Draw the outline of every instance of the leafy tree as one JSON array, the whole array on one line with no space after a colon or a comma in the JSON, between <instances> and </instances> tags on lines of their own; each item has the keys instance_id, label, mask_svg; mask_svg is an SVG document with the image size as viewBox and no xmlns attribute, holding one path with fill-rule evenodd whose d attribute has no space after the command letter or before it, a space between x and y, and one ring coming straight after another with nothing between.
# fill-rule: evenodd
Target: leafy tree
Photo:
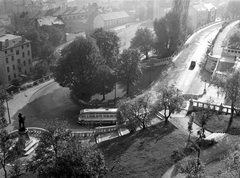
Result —
<instances>
[{"instance_id":1,"label":"leafy tree","mask_svg":"<svg viewBox=\"0 0 240 178\"><path fill-rule=\"evenodd\" d=\"M59 86L68 87L73 90L74 94L79 97L83 99L87 99L91 96L97 92L94 89L95 84L94 82L97 75L97 70L99 66L103 64L103 60L100 57L99 51L96 45L95 40L89 37L79 37L75 40L62 51L62 56L59 60L54 72L55 80L61 85Z\"/></svg>"},{"instance_id":2,"label":"leafy tree","mask_svg":"<svg viewBox=\"0 0 240 178\"><path fill-rule=\"evenodd\" d=\"M44 43L41 47L41 52L38 56L40 59L48 64L48 67L51 63L52 65L54 61L52 59L52 55L54 51L54 50L53 46L49 43L45 42L47 43Z\"/></svg>"},{"instance_id":3,"label":"leafy tree","mask_svg":"<svg viewBox=\"0 0 240 178\"><path fill-rule=\"evenodd\" d=\"M240 14L239 10L240 6L240 2L236 0L231 0L233 1L229 1L227 11L228 12L233 15L236 16L236 15L239 16Z\"/></svg>"},{"instance_id":4,"label":"leafy tree","mask_svg":"<svg viewBox=\"0 0 240 178\"><path fill-rule=\"evenodd\" d=\"M29 171L34 173L37 172L39 177L58 177L62 178L73 177L101 177L106 173L106 169L103 155L97 150L87 145L82 144L76 137L72 136L71 131L67 127L67 123L63 121L59 121L58 119L54 119L46 122L46 132L41 135L40 141L38 146L36 150L36 153L30 161L28 165Z\"/></svg>"},{"instance_id":5,"label":"leafy tree","mask_svg":"<svg viewBox=\"0 0 240 178\"><path fill-rule=\"evenodd\" d=\"M33 67L33 72L32 76L34 80L35 80L42 78L44 76L46 76L49 72L49 66L48 66L46 61L42 61L40 62Z\"/></svg>"},{"instance_id":6,"label":"leafy tree","mask_svg":"<svg viewBox=\"0 0 240 178\"><path fill-rule=\"evenodd\" d=\"M131 46L132 48L136 48L140 50L140 52L146 55L146 59L148 59L148 53L152 50L154 41L154 37L152 31L146 27L145 28L141 28L136 31L135 36L131 41Z\"/></svg>"},{"instance_id":7,"label":"leafy tree","mask_svg":"<svg viewBox=\"0 0 240 178\"><path fill-rule=\"evenodd\" d=\"M115 85L115 76L112 70L106 65L102 65L98 67L97 71L96 82L95 81L96 90L97 92L103 95L103 100L105 100L105 94L111 92L113 89Z\"/></svg>"},{"instance_id":8,"label":"leafy tree","mask_svg":"<svg viewBox=\"0 0 240 178\"><path fill-rule=\"evenodd\" d=\"M189 118L188 126L188 130L189 134L186 147L185 146L185 151L188 146L190 141L190 140L193 128L192 127L194 119L194 117L192 114Z\"/></svg>"},{"instance_id":9,"label":"leafy tree","mask_svg":"<svg viewBox=\"0 0 240 178\"><path fill-rule=\"evenodd\" d=\"M172 55L178 48L180 42L179 41L181 33L180 22L177 13L173 11L169 11L165 16L158 20L156 19L154 22L154 29L156 37L155 48L156 54L161 57L164 57Z\"/></svg>"},{"instance_id":10,"label":"leafy tree","mask_svg":"<svg viewBox=\"0 0 240 178\"><path fill-rule=\"evenodd\" d=\"M117 58L119 54L120 43L120 39L114 31L106 31L102 28L98 28L94 30L90 36L96 40L96 43L100 51L101 55L105 61L105 64L109 66L111 69L115 68L117 60Z\"/></svg>"},{"instance_id":11,"label":"leafy tree","mask_svg":"<svg viewBox=\"0 0 240 178\"><path fill-rule=\"evenodd\" d=\"M119 119L118 124L126 124L126 126L130 131L131 132L135 131L137 128L138 127L142 127L140 128L145 129L150 120L149 116L151 112L151 106L152 96L150 93L146 93L148 94L141 95L136 98L132 100L125 99L121 100L118 104L118 110L121 114L121 116L120 117L116 117Z\"/></svg>"},{"instance_id":12,"label":"leafy tree","mask_svg":"<svg viewBox=\"0 0 240 178\"><path fill-rule=\"evenodd\" d=\"M145 18L147 13L147 9L146 5L143 5L139 6L136 10L136 18L139 18L139 20L144 20L144 18Z\"/></svg>"},{"instance_id":13,"label":"leafy tree","mask_svg":"<svg viewBox=\"0 0 240 178\"><path fill-rule=\"evenodd\" d=\"M240 46L240 37L238 33L234 33L229 39L229 46L234 49L239 48Z\"/></svg>"},{"instance_id":14,"label":"leafy tree","mask_svg":"<svg viewBox=\"0 0 240 178\"><path fill-rule=\"evenodd\" d=\"M121 55L120 56L117 72L118 79L120 83L126 84L127 88L126 94L128 95L129 93L129 88L130 84L136 84L139 80L142 74L142 72L140 66L140 52L139 54L138 50L132 49L124 49Z\"/></svg>"},{"instance_id":15,"label":"leafy tree","mask_svg":"<svg viewBox=\"0 0 240 178\"><path fill-rule=\"evenodd\" d=\"M0 163L4 171L5 178L7 178L7 172L6 168L8 155L9 150L11 147L13 143L11 139L10 139L8 134L6 130L1 129L0 132Z\"/></svg>"},{"instance_id":16,"label":"leafy tree","mask_svg":"<svg viewBox=\"0 0 240 178\"><path fill-rule=\"evenodd\" d=\"M164 85L159 87L155 90L158 95L153 107L153 112L155 112L155 113L162 109L164 110L165 123L166 122L168 122L168 120L172 113L180 111L183 104L184 99L180 90L177 89L174 85L170 86L168 86Z\"/></svg>"},{"instance_id":17,"label":"leafy tree","mask_svg":"<svg viewBox=\"0 0 240 178\"><path fill-rule=\"evenodd\" d=\"M225 94L226 99L228 99L231 103L231 113L226 131L226 133L228 133L232 124L234 116L234 111L237 111L236 107L239 101L240 97L240 72L238 71L231 71L227 73L225 74L227 75L217 75L213 78L212 83L219 88L220 92L223 94Z\"/></svg>"},{"instance_id":18,"label":"leafy tree","mask_svg":"<svg viewBox=\"0 0 240 178\"><path fill-rule=\"evenodd\" d=\"M42 25L41 30L44 32L48 34L48 42L50 42L52 46L57 46L61 44L64 40L64 32L60 29L54 26L43 26Z\"/></svg>"},{"instance_id":19,"label":"leafy tree","mask_svg":"<svg viewBox=\"0 0 240 178\"><path fill-rule=\"evenodd\" d=\"M201 163L199 164L198 160L193 158L188 158L186 159L185 159L179 162L176 166L177 171L178 173L182 173L186 175L186 178L205 178L204 165Z\"/></svg>"}]
</instances>

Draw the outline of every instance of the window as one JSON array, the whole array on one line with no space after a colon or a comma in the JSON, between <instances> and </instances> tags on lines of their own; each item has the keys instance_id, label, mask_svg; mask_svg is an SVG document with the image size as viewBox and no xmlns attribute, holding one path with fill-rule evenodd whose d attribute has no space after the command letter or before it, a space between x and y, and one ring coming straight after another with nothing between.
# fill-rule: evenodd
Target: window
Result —
<instances>
[{"instance_id":1,"label":"window","mask_svg":"<svg viewBox=\"0 0 240 178\"><path fill-rule=\"evenodd\" d=\"M8 65L8 58L6 58L6 62Z\"/></svg>"},{"instance_id":2,"label":"window","mask_svg":"<svg viewBox=\"0 0 240 178\"><path fill-rule=\"evenodd\" d=\"M24 45L23 44L22 49L24 49Z\"/></svg>"},{"instance_id":3,"label":"window","mask_svg":"<svg viewBox=\"0 0 240 178\"><path fill-rule=\"evenodd\" d=\"M13 49L10 50L12 54L13 50Z\"/></svg>"},{"instance_id":4,"label":"window","mask_svg":"<svg viewBox=\"0 0 240 178\"><path fill-rule=\"evenodd\" d=\"M11 81L11 78L12 77L8 76L8 80Z\"/></svg>"},{"instance_id":5,"label":"window","mask_svg":"<svg viewBox=\"0 0 240 178\"><path fill-rule=\"evenodd\" d=\"M18 64L20 63L20 59L17 60Z\"/></svg>"},{"instance_id":6,"label":"window","mask_svg":"<svg viewBox=\"0 0 240 178\"><path fill-rule=\"evenodd\" d=\"M26 52L28 53L28 56L30 56L30 51Z\"/></svg>"},{"instance_id":7,"label":"window","mask_svg":"<svg viewBox=\"0 0 240 178\"><path fill-rule=\"evenodd\" d=\"M24 74L25 72L25 75L27 75L27 71L25 70Z\"/></svg>"},{"instance_id":8,"label":"window","mask_svg":"<svg viewBox=\"0 0 240 178\"><path fill-rule=\"evenodd\" d=\"M14 56L11 56L12 61L14 61Z\"/></svg>"},{"instance_id":9,"label":"window","mask_svg":"<svg viewBox=\"0 0 240 178\"><path fill-rule=\"evenodd\" d=\"M19 55L19 50L16 50L16 55Z\"/></svg>"},{"instance_id":10,"label":"window","mask_svg":"<svg viewBox=\"0 0 240 178\"><path fill-rule=\"evenodd\" d=\"M9 67L7 67L7 71L9 74L10 71Z\"/></svg>"},{"instance_id":11,"label":"window","mask_svg":"<svg viewBox=\"0 0 240 178\"><path fill-rule=\"evenodd\" d=\"M6 49L5 54L7 54L7 50Z\"/></svg>"},{"instance_id":12,"label":"window","mask_svg":"<svg viewBox=\"0 0 240 178\"><path fill-rule=\"evenodd\" d=\"M25 57L25 53L23 51L22 53L22 57L24 58Z\"/></svg>"},{"instance_id":13,"label":"window","mask_svg":"<svg viewBox=\"0 0 240 178\"><path fill-rule=\"evenodd\" d=\"M31 59L29 59L29 64L31 64Z\"/></svg>"},{"instance_id":14,"label":"window","mask_svg":"<svg viewBox=\"0 0 240 178\"><path fill-rule=\"evenodd\" d=\"M16 78L16 74L14 74L14 78Z\"/></svg>"},{"instance_id":15,"label":"window","mask_svg":"<svg viewBox=\"0 0 240 178\"><path fill-rule=\"evenodd\" d=\"M23 62L24 66L26 66L26 62L24 60Z\"/></svg>"},{"instance_id":16,"label":"window","mask_svg":"<svg viewBox=\"0 0 240 178\"><path fill-rule=\"evenodd\" d=\"M12 66L13 70L15 70L15 65Z\"/></svg>"},{"instance_id":17,"label":"window","mask_svg":"<svg viewBox=\"0 0 240 178\"><path fill-rule=\"evenodd\" d=\"M27 47L29 47L29 44L27 44Z\"/></svg>"}]
</instances>

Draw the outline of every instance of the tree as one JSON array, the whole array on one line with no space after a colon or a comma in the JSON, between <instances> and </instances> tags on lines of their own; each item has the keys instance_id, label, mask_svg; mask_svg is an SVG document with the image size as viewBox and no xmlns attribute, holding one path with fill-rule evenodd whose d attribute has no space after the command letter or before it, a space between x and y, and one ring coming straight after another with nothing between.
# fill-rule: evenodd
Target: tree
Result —
<instances>
[{"instance_id":1,"label":"tree","mask_svg":"<svg viewBox=\"0 0 240 178\"><path fill-rule=\"evenodd\" d=\"M97 92L103 95L103 100L105 100L105 94L111 92L113 89L115 85L115 76L112 69L106 65L102 65L98 67L97 71L97 75L95 80L96 80L95 84L96 90Z\"/></svg>"},{"instance_id":2,"label":"tree","mask_svg":"<svg viewBox=\"0 0 240 178\"><path fill-rule=\"evenodd\" d=\"M121 114L121 116L117 118L119 119L118 123L121 124L126 124L127 128L131 131L130 132L136 131L137 127L142 127L140 128L145 129L150 120L149 116L151 112L152 96L150 93L146 93L146 94L141 95L136 98L132 100L125 99L121 100L118 104L118 110Z\"/></svg>"},{"instance_id":3,"label":"tree","mask_svg":"<svg viewBox=\"0 0 240 178\"><path fill-rule=\"evenodd\" d=\"M167 57L171 55L177 50L180 43L179 41L181 33L180 22L177 13L173 11L169 11L165 16L158 20L156 19L154 22L154 29L156 37L155 48L156 54L160 57Z\"/></svg>"},{"instance_id":4,"label":"tree","mask_svg":"<svg viewBox=\"0 0 240 178\"><path fill-rule=\"evenodd\" d=\"M185 151L188 146L190 141L190 140L192 132L192 127L194 119L194 117L192 114L189 118L188 127L189 137L188 135L187 146L186 144Z\"/></svg>"},{"instance_id":5,"label":"tree","mask_svg":"<svg viewBox=\"0 0 240 178\"><path fill-rule=\"evenodd\" d=\"M129 90L130 84L136 84L139 80L142 73L140 65L140 53L137 51L139 50L131 49L124 49L121 55L120 56L117 72L118 79L120 83L126 84L127 88L126 92L127 96L129 94Z\"/></svg>"},{"instance_id":6,"label":"tree","mask_svg":"<svg viewBox=\"0 0 240 178\"><path fill-rule=\"evenodd\" d=\"M119 53L120 43L120 39L114 31L106 31L102 28L96 28L90 36L96 40L96 43L100 51L102 58L105 60L105 64L112 68L112 69L116 67L116 64Z\"/></svg>"},{"instance_id":7,"label":"tree","mask_svg":"<svg viewBox=\"0 0 240 178\"><path fill-rule=\"evenodd\" d=\"M135 36L131 41L131 46L132 48L136 48L140 50L140 52L146 55L146 59L148 59L148 53L152 50L154 41L153 39L154 37L152 31L146 27L145 28L141 28L136 31Z\"/></svg>"},{"instance_id":8,"label":"tree","mask_svg":"<svg viewBox=\"0 0 240 178\"><path fill-rule=\"evenodd\" d=\"M157 98L154 104L153 109L155 113L162 109L164 110L164 114L165 122L168 122L168 120L172 113L181 111L181 109L184 99L180 90L177 89L174 85L170 86L162 85L164 86L161 86L156 89L157 97Z\"/></svg>"},{"instance_id":9,"label":"tree","mask_svg":"<svg viewBox=\"0 0 240 178\"><path fill-rule=\"evenodd\" d=\"M139 20L144 20L144 18L145 18L147 13L147 9L146 5L143 5L139 6L136 10L136 18L139 18Z\"/></svg>"},{"instance_id":10,"label":"tree","mask_svg":"<svg viewBox=\"0 0 240 178\"><path fill-rule=\"evenodd\" d=\"M237 49L235 48L240 48L240 37L238 33L234 33L231 37L230 35L229 42L229 44L230 48Z\"/></svg>"},{"instance_id":11,"label":"tree","mask_svg":"<svg viewBox=\"0 0 240 178\"><path fill-rule=\"evenodd\" d=\"M177 171L178 173L182 173L186 175L186 178L204 178L206 177L204 171L204 165L201 163L199 164L197 159L191 158L187 158L179 162L176 166Z\"/></svg>"},{"instance_id":12,"label":"tree","mask_svg":"<svg viewBox=\"0 0 240 178\"><path fill-rule=\"evenodd\" d=\"M46 122L46 131L41 135L39 144L35 152L37 153L33 157L29 162L28 167L29 171L34 173L37 172L39 177L59 177L63 178L72 177L99 177L103 176L106 172L106 170L104 158L101 152L87 145L82 144L77 137L72 136L71 132L72 131L68 130L67 123L63 121L59 121L58 119L54 119Z\"/></svg>"},{"instance_id":13,"label":"tree","mask_svg":"<svg viewBox=\"0 0 240 178\"><path fill-rule=\"evenodd\" d=\"M239 16L240 14L239 10L240 6L240 2L236 0L232 0L234 1L229 1L227 9L227 12L234 16Z\"/></svg>"},{"instance_id":14,"label":"tree","mask_svg":"<svg viewBox=\"0 0 240 178\"><path fill-rule=\"evenodd\" d=\"M46 76L49 72L49 66L48 66L46 61L41 61L33 67L32 78L35 80L37 80L43 77L44 76Z\"/></svg>"},{"instance_id":15,"label":"tree","mask_svg":"<svg viewBox=\"0 0 240 178\"><path fill-rule=\"evenodd\" d=\"M226 131L226 133L228 133L232 124L234 116L234 111L237 111L235 107L236 107L240 98L240 72L238 71L231 71L227 73L225 74L227 75L217 75L214 77L212 81L213 85L217 86L222 94L225 94L226 99L228 99L231 103L231 113Z\"/></svg>"},{"instance_id":16,"label":"tree","mask_svg":"<svg viewBox=\"0 0 240 178\"><path fill-rule=\"evenodd\" d=\"M0 163L4 171L5 177L6 178L7 178L7 172L6 168L8 155L9 150L12 146L13 143L11 139L10 139L8 134L6 130L1 129L0 132Z\"/></svg>"},{"instance_id":17,"label":"tree","mask_svg":"<svg viewBox=\"0 0 240 178\"><path fill-rule=\"evenodd\" d=\"M98 74L97 71L98 67L103 64L103 60L100 57L99 51L96 45L95 40L89 37L79 37L75 40L62 51L62 56L59 60L55 69L54 74L55 80L61 85L59 86L68 87L73 90L74 94L79 97L83 99L89 99L89 97L96 93L94 80Z\"/></svg>"}]
</instances>

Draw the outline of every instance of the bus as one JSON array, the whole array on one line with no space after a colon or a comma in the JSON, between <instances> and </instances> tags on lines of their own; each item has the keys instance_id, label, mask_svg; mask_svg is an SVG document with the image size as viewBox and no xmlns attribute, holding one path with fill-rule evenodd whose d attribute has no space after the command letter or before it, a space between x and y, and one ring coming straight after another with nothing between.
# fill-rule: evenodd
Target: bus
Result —
<instances>
[{"instance_id":1,"label":"bus","mask_svg":"<svg viewBox=\"0 0 240 178\"><path fill-rule=\"evenodd\" d=\"M80 110L80 113L78 119L78 123L81 124L85 124L89 123L94 124L107 124L116 125L117 123L117 108L100 108L96 109L84 109Z\"/></svg>"}]
</instances>

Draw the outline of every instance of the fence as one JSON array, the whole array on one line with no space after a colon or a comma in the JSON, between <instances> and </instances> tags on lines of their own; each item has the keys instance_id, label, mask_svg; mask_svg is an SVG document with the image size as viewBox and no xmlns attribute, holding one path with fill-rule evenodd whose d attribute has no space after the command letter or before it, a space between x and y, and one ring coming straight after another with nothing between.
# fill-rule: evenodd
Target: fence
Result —
<instances>
[{"instance_id":1,"label":"fence","mask_svg":"<svg viewBox=\"0 0 240 178\"><path fill-rule=\"evenodd\" d=\"M198 108L203 109L208 109L221 113L231 114L231 108L230 106L226 106L221 104L221 105L212 104L210 103L206 103L194 100L190 100L190 108L192 105L193 109L200 109ZM235 114L235 111L234 112Z\"/></svg>"}]
</instances>

